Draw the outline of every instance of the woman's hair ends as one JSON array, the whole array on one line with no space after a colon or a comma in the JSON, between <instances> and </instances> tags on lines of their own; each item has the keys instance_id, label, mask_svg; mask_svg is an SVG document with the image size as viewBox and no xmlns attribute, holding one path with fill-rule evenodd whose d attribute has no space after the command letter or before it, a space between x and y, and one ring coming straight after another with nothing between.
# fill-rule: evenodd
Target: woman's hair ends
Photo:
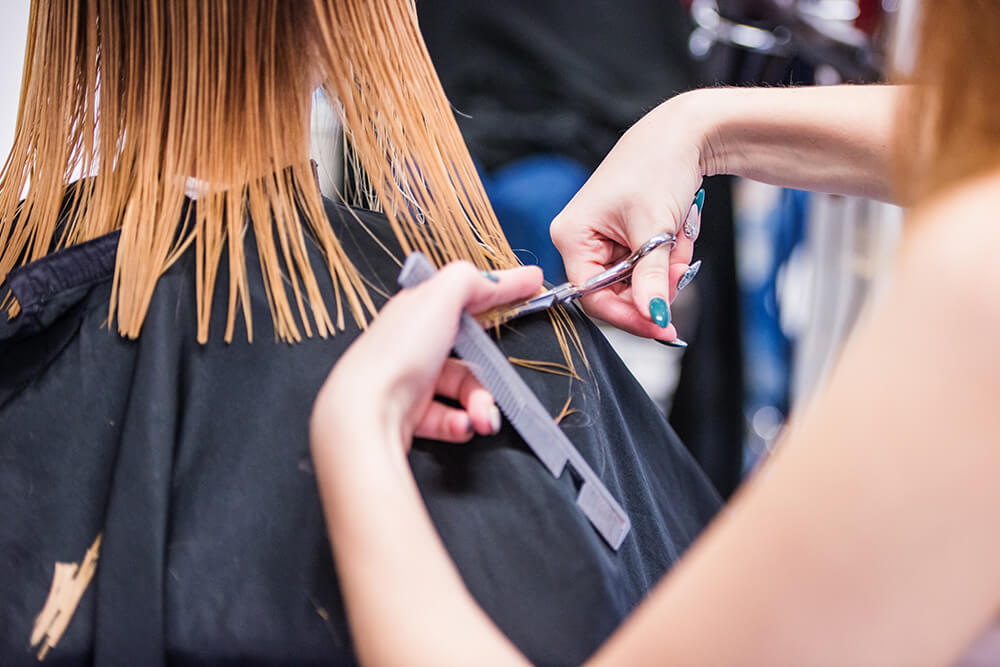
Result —
<instances>
[{"instance_id":1,"label":"woman's hair ends","mask_svg":"<svg viewBox=\"0 0 1000 667\"><path fill-rule=\"evenodd\" d=\"M16 137L0 176L0 283L12 269L66 247L121 229L109 315L122 335L138 336L160 275L184 252L194 248L199 341L207 340L217 272L227 269L230 279L225 340L231 340L241 313L248 337L253 337L243 238L251 225L277 339L292 341L316 334L325 336L344 326L346 310L361 326L375 311L366 286L330 229L308 159L311 91L321 84L341 116L342 128L374 198L384 210L404 252L419 248L438 264L464 258L483 268L510 267L517 262L495 219L420 35L413 0L32 0ZM315 275L307 254L306 236L312 237L324 253L330 277ZM192 178L200 185L197 206L187 206L185 192ZM336 301L325 304L318 283L332 279Z\"/></svg>"}]
</instances>

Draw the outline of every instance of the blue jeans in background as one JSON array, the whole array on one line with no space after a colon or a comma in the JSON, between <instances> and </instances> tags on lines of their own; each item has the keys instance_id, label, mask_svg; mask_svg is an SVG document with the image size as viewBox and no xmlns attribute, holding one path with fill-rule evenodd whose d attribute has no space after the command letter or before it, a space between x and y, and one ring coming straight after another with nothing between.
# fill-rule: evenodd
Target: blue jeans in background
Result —
<instances>
[{"instance_id":1,"label":"blue jeans in background","mask_svg":"<svg viewBox=\"0 0 1000 667\"><path fill-rule=\"evenodd\" d=\"M541 266L547 281L556 284L566 281L562 259L552 242L549 233L549 224L586 181L590 173L588 169L574 160L560 155L546 154L525 157L506 164L492 172L486 172L480 168L480 174L488 197L511 246L522 262Z\"/></svg>"}]
</instances>

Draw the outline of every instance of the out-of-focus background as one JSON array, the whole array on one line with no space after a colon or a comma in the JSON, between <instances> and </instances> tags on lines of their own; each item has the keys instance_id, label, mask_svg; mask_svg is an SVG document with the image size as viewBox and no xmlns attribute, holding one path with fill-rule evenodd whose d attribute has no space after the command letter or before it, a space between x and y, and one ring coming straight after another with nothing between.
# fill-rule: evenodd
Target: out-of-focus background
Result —
<instances>
[{"instance_id":1,"label":"out-of-focus background","mask_svg":"<svg viewBox=\"0 0 1000 667\"><path fill-rule=\"evenodd\" d=\"M893 27L905 17L905 0L417 0L424 36L502 226L524 262L541 263L551 283L564 279L561 261L548 238L548 223L571 198L626 128L664 99L694 87L708 85L823 85L884 80ZM672 308L675 323L691 345L687 351L670 349L605 328L605 333L725 497L774 445L786 418L823 382L845 336L882 288L901 230L901 212L894 207L861 199L803 193L725 177L706 179L707 198L696 258L704 261L703 270ZM3 0L0 28L0 73L6 95L0 98L0 156L6 156L14 136L29 0ZM322 187L330 196L343 187L343 151L330 105L318 94L313 125L313 151L319 162Z\"/></svg>"},{"instance_id":2,"label":"out-of-focus background","mask_svg":"<svg viewBox=\"0 0 1000 667\"><path fill-rule=\"evenodd\" d=\"M897 0L421 0L417 4L424 36L500 222L523 261L539 263L552 283L563 279L562 264L549 239L548 225L631 124L665 99L699 85L827 85L845 82L876 82L886 78L891 31L900 14ZM605 333L725 497L773 446L790 412L822 384L841 344L871 296L879 294L901 230L900 210L865 200L792 191L726 177L707 178L704 217L695 256L704 262L700 275L673 305L674 322L691 347L681 352L604 327Z\"/></svg>"},{"instance_id":3,"label":"out-of-focus background","mask_svg":"<svg viewBox=\"0 0 1000 667\"><path fill-rule=\"evenodd\" d=\"M3 0L0 16L0 69L0 90L7 91L0 99L0 159L5 159L11 147L17 113L28 18L29 0Z\"/></svg>"}]
</instances>

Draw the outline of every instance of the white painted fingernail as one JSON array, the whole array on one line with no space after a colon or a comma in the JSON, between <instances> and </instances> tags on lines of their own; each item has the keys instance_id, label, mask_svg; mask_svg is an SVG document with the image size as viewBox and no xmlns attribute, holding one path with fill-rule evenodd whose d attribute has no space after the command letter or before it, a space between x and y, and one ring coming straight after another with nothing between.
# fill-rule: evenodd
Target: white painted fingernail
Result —
<instances>
[{"instance_id":1,"label":"white painted fingernail","mask_svg":"<svg viewBox=\"0 0 1000 667\"><path fill-rule=\"evenodd\" d=\"M699 230L700 214L697 204L692 204L692 205L686 218L683 225L683 229L685 236L692 240L696 238Z\"/></svg>"},{"instance_id":2,"label":"white painted fingernail","mask_svg":"<svg viewBox=\"0 0 1000 667\"><path fill-rule=\"evenodd\" d=\"M490 415L490 422L492 433L495 434L499 432L501 427L501 414L497 406L495 405L491 408Z\"/></svg>"}]
</instances>

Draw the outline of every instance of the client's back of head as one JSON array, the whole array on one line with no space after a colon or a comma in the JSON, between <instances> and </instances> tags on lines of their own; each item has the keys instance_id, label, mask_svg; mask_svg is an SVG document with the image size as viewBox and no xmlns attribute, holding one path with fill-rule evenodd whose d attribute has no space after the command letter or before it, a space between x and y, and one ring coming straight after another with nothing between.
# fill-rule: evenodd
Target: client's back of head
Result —
<instances>
[{"instance_id":1,"label":"client's back of head","mask_svg":"<svg viewBox=\"0 0 1000 667\"><path fill-rule=\"evenodd\" d=\"M312 90L321 84L337 110L371 196L383 206L404 249L422 248L438 262L467 258L484 267L512 265L515 261L492 215L422 42L412 4L383 0L254 0L198 2L107 0L36 0L32 3L20 110L13 150L0 178L0 281L17 266L118 229L122 230L109 313L123 335L138 336L158 277L191 244L200 258L197 337L204 343L221 248L228 249L230 285L226 338L231 340L239 311L252 336L241 236L252 225L269 295L277 337L294 341L316 332L323 337L344 326L344 305L357 322L374 313L366 286L329 231L308 161L308 122ZM329 305L319 298L318 278L304 258L306 235L321 248L341 300ZM198 180L200 205L190 212L184 208L190 178ZM67 180L87 176L66 202Z\"/></svg>"}]
</instances>

